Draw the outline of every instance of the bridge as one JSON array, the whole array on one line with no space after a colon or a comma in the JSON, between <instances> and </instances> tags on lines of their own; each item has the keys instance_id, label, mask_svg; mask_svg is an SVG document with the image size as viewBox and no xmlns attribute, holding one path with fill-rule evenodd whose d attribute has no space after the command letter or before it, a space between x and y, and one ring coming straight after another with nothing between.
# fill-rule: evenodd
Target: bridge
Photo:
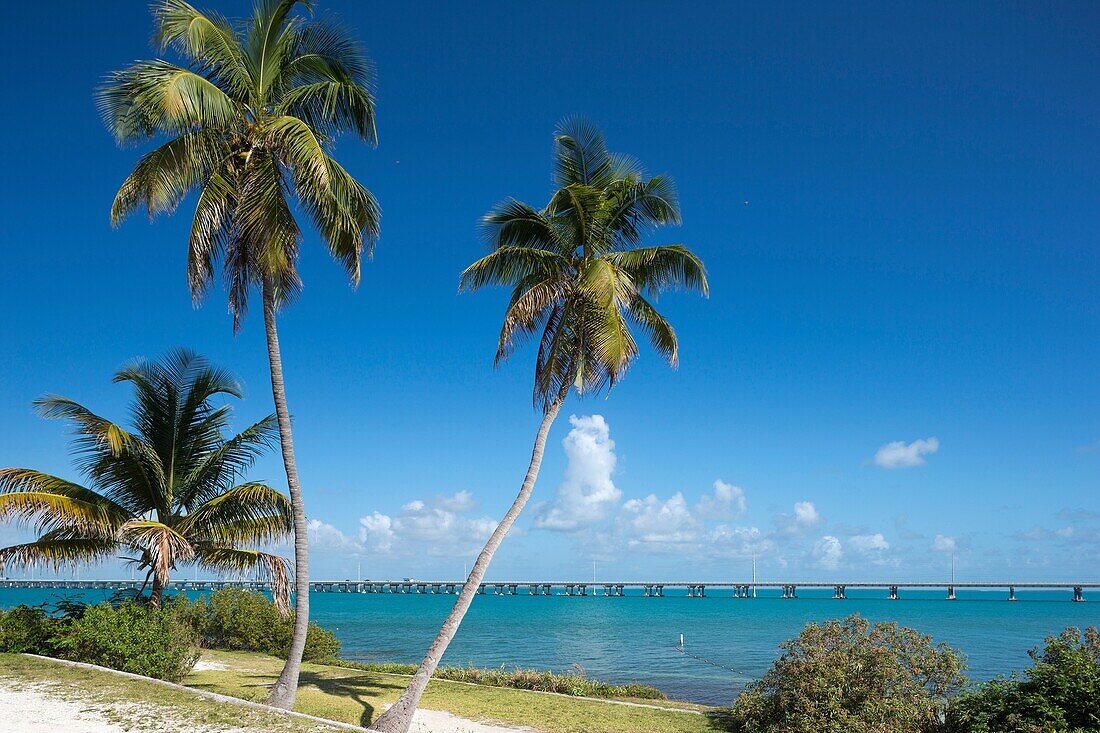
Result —
<instances>
[{"instance_id":1,"label":"bridge","mask_svg":"<svg viewBox=\"0 0 1100 733\"><path fill-rule=\"evenodd\" d=\"M797 599L799 589L831 589L833 599L845 600L849 589L880 589L888 599L898 600L905 590L942 590L946 600L956 600L956 590L1003 590L1008 601L1017 601L1017 591L1036 590L1067 590L1073 601L1084 601L1084 591L1100 589L1100 583L1056 582L858 582L790 582L622 581L495 581L480 583L478 593L505 596L585 596L624 597L626 588L641 589L643 596L657 598L674 595L698 598L713 597L718 594L741 599L755 598L759 589L778 590L782 599ZM463 581L432 581L406 579L402 580L322 580L310 582L311 591L321 593L397 594L457 594L463 586ZM136 590L144 586L138 580L12 579L0 579L0 589L85 590ZM166 588L176 591L211 591L229 587L270 591L267 582L246 580L196 580L184 579L171 581Z\"/></svg>"}]
</instances>

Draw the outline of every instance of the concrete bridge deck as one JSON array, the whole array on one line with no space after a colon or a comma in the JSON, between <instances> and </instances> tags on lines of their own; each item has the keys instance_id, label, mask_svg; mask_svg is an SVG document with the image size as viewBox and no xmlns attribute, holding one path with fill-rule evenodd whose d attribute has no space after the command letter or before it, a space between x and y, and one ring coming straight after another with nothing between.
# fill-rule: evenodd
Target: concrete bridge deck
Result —
<instances>
[{"instance_id":1,"label":"concrete bridge deck","mask_svg":"<svg viewBox=\"0 0 1100 733\"><path fill-rule=\"evenodd\" d=\"M882 589L892 601L899 599L902 590L942 589L947 600L955 600L957 589L1004 590L1008 601L1016 600L1016 591L1037 590L1068 590L1073 601L1084 601L1084 590L1100 589L1100 582L951 582L857 581L851 582L797 581L718 582L702 581L493 581L480 584L478 593L495 595L568 596L589 596L623 597L627 588L641 589L645 597L664 597L667 590L682 590L685 597L704 598L722 591L736 598L754 598L760 589L778 589L782 598L795 599L800 588L832 589L834 599L845 600L847 589ZM309 582L312 592L406 594L456 594L462 589L463 581L404 580L321 580ZM57 589L124 590L142 588L142 581L130 580L24 579L0 579L0 589ZM200 591L231 587L270 590L266 582L243 580L200 580L182 579L170 581L167 588L177 591L189 590Z\"/></svg>"}]
</instances>

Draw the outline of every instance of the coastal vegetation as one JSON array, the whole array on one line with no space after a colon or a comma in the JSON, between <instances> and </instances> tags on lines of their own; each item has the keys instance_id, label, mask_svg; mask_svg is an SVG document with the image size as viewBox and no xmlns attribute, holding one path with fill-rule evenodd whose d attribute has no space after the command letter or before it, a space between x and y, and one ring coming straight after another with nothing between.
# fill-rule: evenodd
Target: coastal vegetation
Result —
<instances>
[{"instance_id":1,"label":"coastal vegetation","mask_svg":"<svg viewBox=\"0 0 1100 733\"><path fill-rule=\"evenodd\" d=\"M245 314L249 293L256 287L261 293L271 382L281 448L293 514L296 624L286 668L271 692L270 703L285 708L292 706L308 627L308 543L306 515L296 463L277 326L277 313L294 300L302 285L297 266L302 231L295 217L296 206L307 214L328 250L357 285L365 246L369 255L379 231L380 210L373 196L331 156L333 142L344 132L375 145L373 68L356 40L331 20L310 18L298 12L310 6L299 0L258 0L251 18L235 24L216 14L204 14L182 0L161 0L153 5L156 49L176 52L183 65L161 59L141 61L110 75L96 96L105 123L119 144L140 144L156 139L161 145L143 156L119 190L110 213L114 225L141 207L151 216L173 212L188 193L199 193L189 238L187 275L193 300L199 303L215 278L218 259L229 293L229 307L236 330Z\"/></svg>"},{"instance_id":2,"label":"coastal vegetation","mask_svg":"<svg viewBox=\"0 0 1100 733\"><path fill-rule=\"evenodd\" d=\"M180 349L158 361L138 360L118 370L113 381L131 384L134 392L129 429L70 399L50 394L34 402L42 417L68 420L74 428L73 454L88 486L28 468L0 468L0 520L15 520L32 526L39 534L37 540L0 549L0 564L55 567L120 557L152 582L150 603L160 606L164 589L177 566L186 563L216 573L252 573L270 581L277 605L285 612L288 606L289 582L286 558L253 548L289 536L292 510L286 496L263 483L241 480L259 454L268 449L277 429L270 415L233 436L225 436L233 409L213 402L221 396L241 397L241 387L233 376L190 351Z\"/></svg>"},{"instance_id":3,"label":"coastal vegetation","mask_svg":"<svg viewBox=\"0 0 1100 733\"><path fill-rule=\"evenodd\" d=\"M951 733L1031 733L1035 731L1100 731L1100 630L1093 627L1082 631L1071 627L1056 636L1047 637L1044 649L1029 652L1034 662L1022 678L1015 674L987 682L963 694L951 707L947 727Z\"/></svg>"},{"instance_id":4,"label":"coastal vegetation","mask_svg":"<svg viewBox=\"0 0 1100 733\"><path fill-rule=\"evenodd\" d=\"M496 348L497 365L534 336L539 340L534 373L534 405L542 414L527 472L514 502L486 542L455 603L402 696L371 727L387 733L406 733L420 698L459 627L495 553L530 499L540 469L548 433L572 388L581 396L610 391L639 354L630 324L641 330L659 354L674 368L679 360L676 332L651 302L660 291L680 289L709 293L704 264L683 244L640 246L645 236L658 227L681 222L676 186L668 175L649 177L637 159L609 152L600 129L586 120L575 118L562 121L554 137L554 183L557 187L546 206L538 208L511 198L483 217L483 230L491 252L466 268L461 277L460 290L471 291L494 285L512 289Z\"/></svg>"},{"instance_id":5,"label":"coastal vegetation","mask_svg":"<svg viewBox=\"0 0 1100 733\"><path fill-rule=\"evenodd\" d=\"M588 677L582 668L576 668L573 672L565 674L529 669L508 669L504 667L493 669L485 669L469 666L465 667L438 667L433 678L480 685L556 693L564 695L610 699L667 700L665 694L652 686L638 683L615 685ZM352 669L410 676L416 673L418 666L414 664L386 663L361 663L340 659L340 666Z\"/></svg>"},{"instance_id":6,"label":"coastal vegetation","mask_svg":"<svg viewBox=\"0 0 1100 733\"><path fill-rule=\"evenodd\" d=\"M763 678L749 685L723 717L729 730L743 733L873 733L880 731L930 732L939 730L950 700L965 684L963 659L945 644L932 644L931 637L893 623L872 624L856 614L844 619L808 624L798 637L781 645L782 653Z\"/></svg>"}]
</instances>

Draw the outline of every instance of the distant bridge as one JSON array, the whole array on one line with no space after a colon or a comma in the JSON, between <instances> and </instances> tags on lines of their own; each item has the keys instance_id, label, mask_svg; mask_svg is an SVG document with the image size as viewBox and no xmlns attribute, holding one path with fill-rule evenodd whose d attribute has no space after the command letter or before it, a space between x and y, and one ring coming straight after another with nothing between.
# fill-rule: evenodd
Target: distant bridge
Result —
<instances>
[{"instance_id":1,"label":"distant bridge","mask_svg":"<svg viewBox=\"0 0 1100 733\"><path fill-rule=\"evenodd\" d=\"M1004 590L1008 601L1015 601L1017 590L1066 590L1071 592L1073 601L1084 601L1084 589L1100 589L1100 583L1046 582L820 582L669 582L500 581L480 583L479 594L514 596L589 596L622 597L626 588L642 589L645 597L665 597L666 593L701 599L722 591L735 598L755 598L759 589L778 589L783 599L796 599L799 588L832 589L834 599L847 599L847 589L882 589L890 600L898 600L903 590L941 589L947 600L956 600L956 589ZM309 582L312 592L378 594L457 594L463 586L463 581L406 580L322 580ZM144 586L142 582L134 580L18 579L0 579L0 589L40 589L135 590ZM166 588L177 591L203 591L231 587L270 591L270 583L244 580L184 580L172 580ZM682 589L682 595L673 592Z\"/></svg>"}]
</instances>

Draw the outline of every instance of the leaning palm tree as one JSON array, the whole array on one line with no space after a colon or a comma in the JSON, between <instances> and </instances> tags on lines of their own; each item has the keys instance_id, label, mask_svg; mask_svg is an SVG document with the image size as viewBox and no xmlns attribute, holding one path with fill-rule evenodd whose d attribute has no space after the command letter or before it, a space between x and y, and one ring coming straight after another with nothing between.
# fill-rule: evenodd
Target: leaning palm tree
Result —
<instances>
[{"instance_id":1,"label":"leaning palm tree","mask_svg":"<svg viewBox=\"0 0 1100 733\"><path fill-rule=\"evenodd\" d=\"M571 388L582 396L612 389L639 352L628 324L635 323L672 367L678 363L676 333L647 297L672 287L709 292L703 263L683 245L639 246L644 235L660 225L680 223L679 208L673 181L667 176L647 177L637 160L608 152L599 129L583 119L567 119L559 126L555 139L555 193L541 210L512 199L502 203L483 219L491 253L469 266L462 274L460 289L475 290L491 284L513 288L495 354L498 365L529 337L539 334L534 380L534 404L542 413L529 466L516 499L483 548L453 608L404 693L372 726L372 730L400 733L407 731L421 696L468 609L494 555L530 497L538 475L549 431Z\"/></svg>"},{"instance_id":2,"label":"leaning palm tree","mask_svg":"<svg viewBox=\"0 0 1100 733\"><path fill-rule=\"evenodd\" d=\"M218 395L242 396L237 380L189 351L177 350L159 362L137 361L116 373L115 381L132 383L135 393L130 430L67 398L49 395L34 402L42 417L68 419L75 428L74 453L88 486L27 468L0 468L0 517L32 524L40 536L35 541L0 549L0 564L62 567L122 556L152 579L151 604L159 606L172 572L183 562L218 573L254 572L271 583L274 599L282 612L289 613L289 575L287 559L256 548L290 536L291 508L287 497L265 484L252 481L237 483L261 453L272 447L278 431L274 416L269 416L231 437L226 437L231 407L211 404Z\"/></svg>"},{"instance_id":3,"label":"leaning palm tree","mask_svg":"<svg viewBox=\"0 0 1100 733\"><path fill-rule=\"evenodd\" d=\"M272 388L294 521L296 620L288 660L267 701L288 709L295 699L309 616L307 523L295 458L276 321L277 312L295 297L301 286L296 264L302 235L291 206L295 202L307 213L333 257L344 267L352 283L358 284L364 247L369 257L378 233L380 213L374 197L331 156L333 140L348 131L371 144L376 143L372 66L355 40L331 21L308 19L294 12L299 0L257 0L252 19L234 24L215 14L204 14L182 0L162 0L153 7L159 50L173 49L186 63L182 66L162 60L142 61L111 75L97 94L103 119L120 144L168 137L162 145L143 156L118 192L110 214L115 225L139 207L150 214L171 213L191 190L199 192L188 245L188 282L196 304L216 277L216 263L220 259L235 330L239 328L253 286L261 292Z\"/></svg>"}]
</instances>

